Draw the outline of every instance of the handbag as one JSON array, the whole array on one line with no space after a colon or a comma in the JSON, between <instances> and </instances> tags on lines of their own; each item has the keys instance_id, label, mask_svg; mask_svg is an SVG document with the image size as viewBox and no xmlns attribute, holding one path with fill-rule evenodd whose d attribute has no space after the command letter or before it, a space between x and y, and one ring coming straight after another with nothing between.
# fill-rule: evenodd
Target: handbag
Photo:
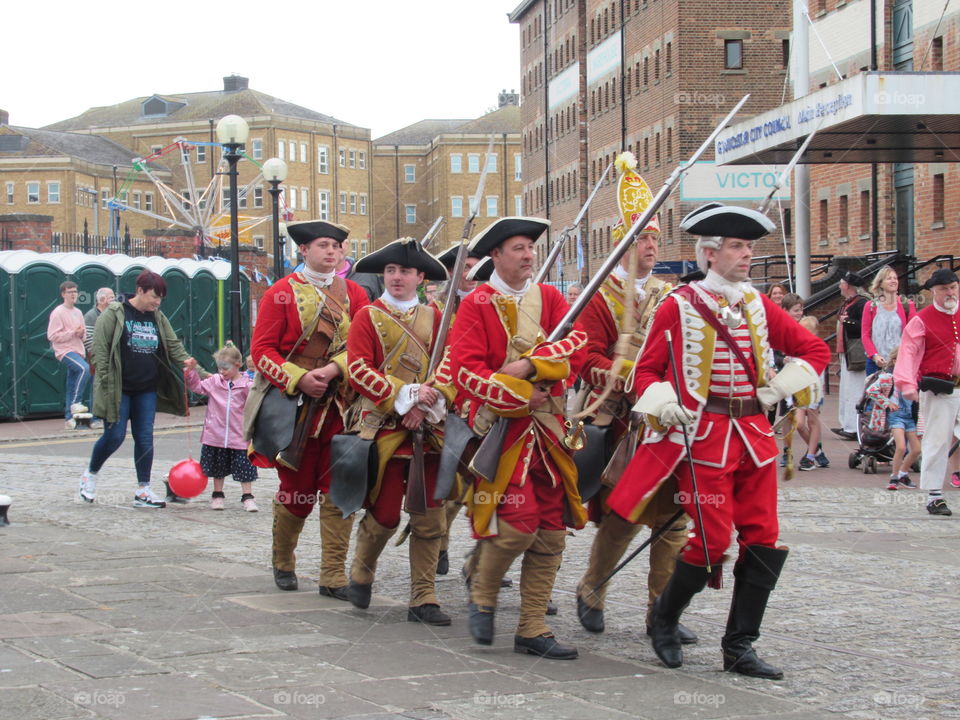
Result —
<instances>
[{"instance_id":1,"label":"handbag","mask_svg":"<svg viewBox=\"0 0 960 720\"><path fill-rule=\"evenodd\" d=\"M851 372L860 372L865 370L867 358L863 344L862 339L858 337L844 342L844 356L846 360L847 370Z\"/></svg>"}]
</instances>

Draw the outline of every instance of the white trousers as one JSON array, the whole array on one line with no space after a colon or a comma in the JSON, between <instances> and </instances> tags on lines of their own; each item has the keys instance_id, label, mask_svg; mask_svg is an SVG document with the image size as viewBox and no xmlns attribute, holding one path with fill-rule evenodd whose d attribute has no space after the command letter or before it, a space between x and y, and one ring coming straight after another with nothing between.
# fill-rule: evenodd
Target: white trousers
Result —
<instances>
[{"instance_id":1,"label":"white trousers","mask_svg":"<svg viewBox=\"0 0 960 720\"><path fill-rule=\"evenodd\" d=\"M865 371L854 372L847 369L845 356L840 354L840 370L838 416L841 429L847 432L857 433L857 417L856 406L863 394L866 375Z\"/></svg>"},{"instance_id":2,"label":"white trousers","mask_svg":"<svg viewBox=\"0 0 960 720\"><path fill-rule=\"evenodd\" d=\"M936 395L930 391L923 392L921 404L926 422L926 427L921 443L922 454L920 487L925 490L942 490L948 466L948 454L955 437L960 437L960 389L955 389L951 395Z\"/></svg>"}]
</instances>

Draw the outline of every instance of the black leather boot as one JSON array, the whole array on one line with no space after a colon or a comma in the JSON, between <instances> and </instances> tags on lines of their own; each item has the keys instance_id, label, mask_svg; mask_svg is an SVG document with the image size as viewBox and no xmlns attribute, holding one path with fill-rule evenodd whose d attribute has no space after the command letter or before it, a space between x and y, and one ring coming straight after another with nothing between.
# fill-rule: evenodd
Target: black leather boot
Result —
<instances>
[{"instance_id":1,"label":"black leather boot","mask_svg":"<svg viewBox=\"0 0 960 720\"><path fill-rule=\"evenodd\" d=\"M476 642L483 645L492 645L494 637L494 624L495 608L490 606L479 606L473 603L469 603L469 620L468 624L471 635Z\"/></svg>"},{"instance_id":2,"label":"black leather boot","mask_svg":"<svg viewBox=\"0 0 960 720\"><path fill-rule=\"evenodd\" d=\"M372 583L366 584L357 582L350 580L346 590L347 598L351 604L360 609L367 609L370 604L372 596Z\"/></svg>"},{"instance_id":3,"label":"black leather boot","mask_svg":"<svg viewBox=\"0 0 960 720\"><path fill-rule=\"evenodd\" d=\"M655 601L652 609L649 634L654 651L663 664L670 668L680 667L683 661L682 640L678 631L679 617L694 595L702 590L710 576L705 567L694 565L678 560L673 574L665 589Z\"/></svg>"},{"instance_id":4,"label":"black leather boot","mask_svg":"<svg viewBox=\"0 0 960 720\"><path fill-rule=\"evenodd\" d=\"M757 656L752 644L759 637L761 624L770 593L774 589L788 554L788 549L771 548L759 546L750 546L745 549L743 558L734 568L735 583L725 635L722 640L724 670L760 678L780 680L783 676L783 671L765 662Z\"/></svg>"}]
</instances>

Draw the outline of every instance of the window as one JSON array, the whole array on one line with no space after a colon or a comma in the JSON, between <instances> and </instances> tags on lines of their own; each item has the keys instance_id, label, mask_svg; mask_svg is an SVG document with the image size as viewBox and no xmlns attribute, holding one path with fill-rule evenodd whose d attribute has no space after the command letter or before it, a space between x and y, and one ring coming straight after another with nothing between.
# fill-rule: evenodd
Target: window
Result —
<instances>
[{"instance_id":1,"label":"window","mask_svg":"<svg viewBox=\"0 0 960 720\"><path fill-rule=\"evenodd\" d=\"M522 156L519 152L514 155L514 178L517 182L522 180Z\"/></svg>"},{"instance_id":2,"label":"window","mask_svg":"<svg viewBox=\"0 0 960 720\"><path fill-rule=\"evenodd\" d=\"M360 256L362 257L368 254L368 241L364 239L360 243Z\"/></svg>"},{"instance_id":3,"label":"window","mask_svg":"<svg viewBox=\"0 0 960 720\"><path fill-rule=\"evenodd\" d=\"M487 217L498 217L498 196L486 196L486 211Z\"/></svg>"},{"instance_id":4,"label":"window","mask_svg":"<svg viewBox=\"0 0 960 720\"><path fill-rule=\"evenodd\" d=\"M416 165L404 165L404 182L409 183L414 183L416 180Z\"/></svg>"},{"instance_id":5,"label":"window","mask_svg":"<svg viewBox=\"0 0 960 720\"><path fill-rule=\"evenodd\" d=\"M309 189L305 187L300 189L301 196L301 200L300 205L302 210L309 210Z\"/></svg>"},{"instance_id":6,"label":"window","mask_svg":"<svg viewBox=\"0 0 960 720\"><path fill-rule=\"evenodd\" d=\"M155 145L151 146L151 154L155 155L160 152L163 148L163 146L161 145Z\"/></svg>"},{"instance_id":7,"label":"window","mask_svg":"<svg viewBox=\"0 0 960 720\"><path fill-rule=\"evenodd\" d=\"M468 154L468 172L473 173L480 173L480 154Z\"/></svg>"},{"instance_id":8,"label":"window","mask_svg":"<svg viewBox=\"0 0 960 720\"><path fill-rule=\"evenodd\" d=\"M289 143L289 159L292 164L296 159L296 142L291 140Z\"/></svg>"},{"instance_id":9,"label":"window","mask_svg":"<svg viewBox=\"0 0 960 720\"><path fill-rule=\"evenodd\" d=\"M341 168L346 167L346 151L343 149L338 149L338 163Z\"/></svg>"},{"instance_id":10,"label":"window","mask_svg":"<svg viewBox=\"0 0 960 720\"><path fill-rule=\"evenodd\" d=\"M197 144L196 148L196 161L199 165L206 162L206 146L198 145Z\"/></svg>"},{"instance_id":11,"label":"window","mask_svg":"<svg viewBox=\"0 0 960 720\"><path fill-rule=\"evenodd\" d=\"M287 193L286 195L288 203L289 209L293 210L297 210L297 188L292 186L287 188Z\"/></svg>"},{"instance_id":12,"label":"window","mask_svg":"<svg viewBox=\"0 0 960 720\"><path fill-rule=\"evenodd\" d=\"M357 193L351 192L349 196L349 210L350 214L357 214Z\"/></svg>"},{"instance_id":13,"label":"window","mask_svg":"<svg viewBox=\"0 0 960 720\"><path fill-rule=\"evenodd\" d=\"M221 205L222 211L227 212L230 208L230 202L229 187L222 187ZM188 192L184 191L184 196L186 197L190 196Z\"/></svg>"},{"instance_id":14,"label":"window","mask_svg":"<svg viewBox=\"0 0 960 720\"><path fill-rule=\"evenodd\" d=\"M783 39L781 45L781 65L783 69L787 69L789 67L790 49L790 43L789 39Z\"/></svg>"},{"instance_id":15,"label":"window","mask_svg":"<svg viewBox=\"0 0 960 720\"><path fill-rule=\"evenodd\" d=\"M828 205L828 200L824 199L819 201L820 220L819 225L819 239L822 244L826 244L828 240L829 230Z\"/></svg>"},{"instance_id":16,"label":"window","mask_svg":"<svg viewBox=\"0 0 960 720\"><path fill-rule=\"evenodd\" d=\"M319 219L328 221L330 213L330 192L327 190L322 190L318 192L318 211Z\"/></svg>"},{"instance_id":17,"label":"window","mask_svg":"<svg viewBox=\"0 0 960 720\"><path fill-rule=\"evenodd\" d=\"M318 173L325 174L329 174L329 147L325 145L318 145Z\"/></svg>"},{"instance_id":18,"label":"window","mask_svg":"<svg viewBox=\"0 0 960 720\"><path fill-rule=\"evenodd\" d=\"M493 173L497 172L497 153L489 153L487 156L487 168L488 172Z\"/></svg>"},{"instance_id":19,"label":"window","mask_svg":"<svg viewBox=\"0 0 960 720\"><path fill-rule=\"evenodd\" d=\"M264 235L254 235L253 238L255 246L259 249L264 249Z\"/></svg>"},{"instance_id":20,"label":"window","mask_svg":"<svg viewBox=\"0 0 960 720\"><path fill-rule=\"evenodd\" d=\"M667 42L665 49L665 70L667 75L670 75L672 72L672 42Z\"/></svg>"},{"instance_id":21,"label":"window","mask_svg":"<svg viewBox=\"0 0 960 720\"><path fill-rule=\"evenodd\" d=\"M347 210L347 192L339 192L339 212L345 214Z\"/></svg>"},{"instance_id":22,"label":"window","mask_svg":"<svg viewBox=\"0 0 960 720\"><path fill-rule=\"evenodd\" d=\"M59 181L47 181L47 204L60 204L60 191L61 185Z\"/></svg>"},{"instance_id":23,"label":"window","mask_svg":"<svg viewBox=\"0 0 960 720\"><path fill-rule=\"evenodd\" d=\"M405 220L406 224L416 224L416 205L404 205L405 215Z\"/></svg>"},{"instance_id":24,"label":"window","mask_svg":"<svg viewBox=\"0 0 960 720\"><path fill-rule=\"evenodd\" d=\"M358 169L366 169L366 155L365 151L358 151Z\"/></svg>"},{"instance_id":25,"label":"window","mask_svg":"<svg viewBox=\"0 0 960 720\"><path fill-rule=\"evenodd\" d=\"M108 208L109 196L109 191L106 189L101 189L100 194L101 206L104 210ZM36 194L37 192L37 198L36 202L39 202L39 183L36 183L37 187ZM28 204L30 201L30 191L29 187L30 185L28 182Z\"/></svg>"},{"instance_id":26,"label":"window","mask_svg":"<svg viewBox=\"0 0 960 720\"><path fill-rule=\"evenodd\" d=\"M154 207L153 201L154 199L153 192L146 192L144 195L144 209L147 211L153 211Z\"/></svg>"},{"instance_id":27,"label":"window","mask_svg":"<svg viewBox=\"0 0 960 720\"><path fill-rule=\"evenodd\" d=\"M523 216L523 204L521 195L514 195L514 214L517 216Z\"/></svg>"},{"instance_id":28,"label":"window","mask_svg":"<svg viewBox=\"0 0 960 720\"><path fill-rule=\"evenodd\" d=\"M931 70L936 71L943 71L943 36L938 36L933 39L931 47Z\"/></svg>"},{"instance_id":29,"label":"window","mask_svg":"<svg viewBox=\"0 0 960 720\"><path fill-rule=\"evenodd\" d=\"M871 229L871 218L870 195L869 190L864 190L860 192L860 203L859 207L860 215L860 232L862 236L869 236Z\"/></svg>"},{"instance_id":30,"label":"window","mask_svg":"<svg viewBox=\"0 0 960 720\"><path fill-rule=\"evenodd\" d=\"M253 208L263 208L264 204L263 187L262 185L256 185L253 190L254 193L253 198Z\"/></svg>"},{"instance_id":31,"label":"window","mask_svg":"<svg viewBox=\"0 0 960 720\"><path fill-rule=\"evenodd\" d=\"M462 173L462 154L450 154L450 173Z\"/></svg>"},{"instance_id":32,"label":"window","mask_svg":"<svg viewBox=\"0 0 960 720\"><path fill-rule=\"evenodd\" d=\"M251 154L253 159L257 160L261 160L263 157L263 141L259 138L251 140Z\"/></svg>"},{"instance_id":33,"label":"window","mask_svg":"<svg viewBox=\"0 0 960 720\"><path fill-rule=\"evenodd\" d=\"M6 200L7 204L14 204L15 196L15 182L6 182Z\"/></svg>"},{"instance_id":34,"label":"window","mask_svg":"<svg viewBox=\"0 0 960 720\"><path fill-rule=\"evenodd\" d=\"M367 215L367 194L359 194L359 215Z\"/></svg>"},{"instance_id":35,"label":"window","mask_svg":"<svg viewBox=\"0 0 960 720\"><path fill-rule=\"evenodd\" d=\"M300 163L308 163L308 145L304 142L300 142Z\"/></svg>"},{"instance_id":36,"label":"window","mask_svg":"<svg viewBox=\"0 0 960 720\"><path fill-rule=\"evenodd\" d=\"M940 173L933 176L933 222L943 225L945 220L944 205L944 174Z\"/></svg>"},{"instance_id":37,"label":"window","mask_svg":"<svg viewBox=\"0 0 960 720\"><path fill-rule=\"evenodd\" d=\"M741 69L743 65L743 41L739 39L735 40L724 40L724 49L725 53L724 66L727 69Z\"/></svg>"},{"instance_id":38,"label":"window","mask_svg":"<svg viewBox=\"0 0 960 720\"><path fill-rule=\"evenodd\" d=\"M281 160L285 160L285 151L286 143L280 139L278 142L278 153L277 157Z\"/></svg>"},{"instance_id":39,"label":"window","mask_svg":"<svg viewBox=\"0 0 960 720\"><path fill-rule=\"evenodd\" d=\"M134 191L132 194L132 207L135 209L141 209L142 201L142 195L141 191Z\"/></svg>"},{"instance_id":40,"label":"window","mask_svg":"<svg viewBox=\"0 0 960 720\"><path fill-rule=\"evenodd\" d=\"M351 149L349 152L349 161L348 166L351 168L356 168L356 151Z\"/></svg>"},{"instance_id":41,"label":"window","mask_svg":"<svg viewBox=\"0 0 960 720\"><path fill-rule=\"evenodd\" d=\"M848 195L841 195L839 198L839 237L848 237L849 218L848 213Z\"/></svg>"},{"instance_id":42,"label":"window","mask_svg":"<svg viewBox=\"0 0 960 720\"><path fill-rule=\"evenodd\" d=\"M451 217L458 218L463 217L463 196L451 196Z\"/></svg>"}]
</instances>

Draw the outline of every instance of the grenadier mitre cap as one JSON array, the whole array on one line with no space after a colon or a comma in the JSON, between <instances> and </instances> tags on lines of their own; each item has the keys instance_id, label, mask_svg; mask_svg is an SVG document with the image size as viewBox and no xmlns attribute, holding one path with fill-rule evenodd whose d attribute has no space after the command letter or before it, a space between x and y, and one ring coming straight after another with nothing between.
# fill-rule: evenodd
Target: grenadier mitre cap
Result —
<instances>
[{"instance_id":1,"label":"grenadier mitre cap","mask_svg":"<svg viewBox=\"0 0 960 720\"><path fill-rule=\"evenodd\" d=\"M376 251L365 256L357 262L354 269L359 273L364 272L382 274L387 265L394 264L423 272L427 280L443 281L448 279L447 271L441 263L424 249L416 238L406 237L394 241Z\"/></svg>"},{"instance_id":2,"label":"grenadier mitre cap","mask_svg":"<svg viewBox=\"0 0 960 720\"><path fill-rule=\"evenodd\" d=\"M612 230L611 234L614 241L619 242L633 225L647 209L653 201L653 194L645 181L636 171L637 161L633 153L626 151L618 155L614 164L619 173L616 196L620 218ZM659 235L661 230L658 216L654 214L638 234L654 234Z\"/></svg>"}]
</instances>

